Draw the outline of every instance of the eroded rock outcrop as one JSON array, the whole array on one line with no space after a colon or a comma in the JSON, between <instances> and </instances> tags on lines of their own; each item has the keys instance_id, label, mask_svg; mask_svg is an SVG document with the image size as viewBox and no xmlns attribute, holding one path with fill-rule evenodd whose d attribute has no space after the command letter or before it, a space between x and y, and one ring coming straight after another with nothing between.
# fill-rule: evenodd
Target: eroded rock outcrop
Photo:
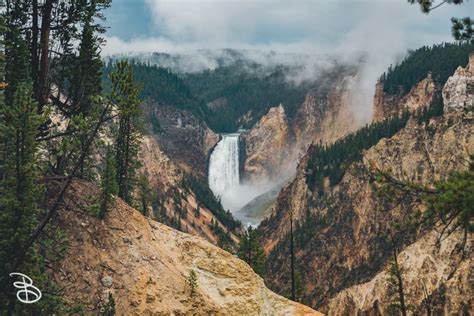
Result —
<instances>
[{"instance_id":1,"label":"eroded rock outcrop","mask_svg":"<svg viewBox=\"0 0 474 316\"><path fill-rule=\"evenodd\" d=\"M287 118L283 106L279 105L270 109L267 114L262 117L252 129L242 135L245 141L246 158L244 168L244 172L248 179L256 181L263 179L269 179L278 174L277 170L282 173L285 171L280 169L288 167L291 161L291 135Z\"/></svg>"},{"instance_id":2,"label":"eroded rock outcrop","mask_svg":"<svg viewBox=\"0 0 474 316\"><path fill-rule=\"evenodd\" d=\"M308 92L304 102L297 112L293 125L296 137L296 142L302 149L306 150L307 146L312 142L317 143L321 141L324 143L331 143L357 128L358 124L354 119L354 115L351 108L352 102L353 90L357 81L357 75L341 75L331 80L325 80L315 88Z\"/></svg>"},{"instance_id":3,"label":"eroded rock outcrop","mask_svg":"<svg viewBox=\"0 0 474 316\"><path fill-rule=\"evenodd\" d=\"M464 239L463 232L459 229L443 240L440 246L436 245L439 232L433 231L427 234L408 247L396 257L403 273L404 292L407 300L406 304L416 306L425 313L429 310L436 315L452 315L461 311L468 312L474 304L474 292L473 275L474 260L472 253L472 238ZM378 315L387 313L384 308L397 301L397 297L390 288L388 268L385 268L367 283L356 285L340 292L330 302L328 307L330 315L356 314L360 312ZM463 260L461 248L468 254L468 258Z\"/></svg>"},{"instance_id":4,"label":"eroded rock outcrop","mask_svg":"<svg viewBox=\"0 0 474 316\"><path fill-rule=\"evenodd\" d=\"M474 107L474 52L469 55L469 64L464 68L459 66L453 76L449 77L443 89L443 97L444 105L446 110Z\"/></svg>"},{"instance_id":5,"label":"eroded rock outcrop","mask_svg":"<svg viewBox=\"0 0 474 316\"><path fill-rule=\"evenodd\" d=\"M219 136L208 128L204 122L194 116L188 111L165 105L157 105L150 101L147 107L147 112L150 117L150 129L154 134L158 141L163 152L180 166L184 170L205 179L208 157L211 150L219 140Z\"/></svg>"},{"instance_id":6,"label":"eroded rock outcrop","mask_svg":"<svg viewBox=\"0 0 474 316\"><path fill-rule=\"evenodd\" d=\"M270 109L252 129L242 135L245 140L246 148L245 173L248 179L270 179L280 178L294 174L294 169L301 153L305 152L308 146L313 142L331 143L343 136L356 129L361 123L355 121L351 106L351 98L357 77L351 73L344 72L318 81L316 87L308 91L304 101L298 108L292 118L288 117L282 105Z\"/></svg>"},{"instance_id":7,"label":"eroded rock outcrop","mask_svg":"<svg viewBox=\"0 0 474 316\"><path fill-rule=\"evenodd\" d=\"M327 188L323 200L308 189L305 180L303 165L298 168L298 173L295 179L288 187L281 191L271 217L263 221L259 228L265 248L270 254L267 282L272 289L288 289L289 284L288 255L285 246L277 247L278 243L286 238L289 228L289 213L293 212L293 220L302 224L310 213L313 217L314 232L304 231L304 244L297 246L296 265L304 285L303 295L308 299L307 303L328 310L328 299L345 289L372 279L384 267L390 255L390 244L387 235L392 222L412 211L412 204L402 204L387 211L383 203L374 191L371 183L358 174L355 169L346 172L341 182L336 186ZM383 170L390 170L394 176L409 181L428 183L444 178L453 170L461 170L467 167L465 163L474 149L473 113L454 113L437 120L433 120L428 127L418 125L416 121L409 122L407 127L390 139L383 139L364 154L363 160L367 169L374 165ZM400 236L407 243L422 236L415 235L410 236Z\"/></svg>"},{"instance_id":8,"label":"eroded rock outcrop","mask_svg":"<svg viewBox=\"0 0 474 316\"><path fill-rule=\"evenodd\" d=\"M373 121L380 121L386 118L399 115L406 110L413 112L420 108L430 105L437 91L436 85L429 72L428 76L412 87L408 94L404 95L402 91L399 94L393 95L383 92L383 83L377 83L373 103Z\"/></svg>"},{"instance_id":9,"label":"eroded rock outcrop","mask_svg":"<svg viewBox=\"0 0 474 316\"><path fill-rule=\"evenodd\" d=\"M70 201L68 209L60 211L58 220L68 239L67 254L63 260L57 263L51 273L59 286L68 290L63 293L67 304L83 304L86 313L97 314L108 301L109 293L114 296L116 315L209 315L322 315L308 307L295 303L268 290L259 276L244 262L225 251L212 245L201 238L182 233L145 217L118 199L108 212L103 221L74 209L84 207L89 197L99 194L98 189L85 182L75 182L65 198ZM192 270L197 275L195 295L191 295L191 290L187 280Z\"/></svg>"}]
</instances>

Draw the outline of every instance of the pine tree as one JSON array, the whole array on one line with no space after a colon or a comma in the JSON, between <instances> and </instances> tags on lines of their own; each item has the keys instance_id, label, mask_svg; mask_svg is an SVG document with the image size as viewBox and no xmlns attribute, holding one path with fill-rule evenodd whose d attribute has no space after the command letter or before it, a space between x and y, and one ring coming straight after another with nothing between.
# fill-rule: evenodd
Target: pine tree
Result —
<instances>
[{"instance_id":1,"label":"pine tree","mask_svg":"<svg viewBox=\"0 0 474 316\"><path fill-rule=\"evenodd\" d=\"M105 166L103 172L101 176L101 187L102 191L100 201L100 207L98 217L100 218L104 218L108 208L113 200L114 195L116 195L118 191L115 172L116 172L115 160L113 150L113 148L109 145L106 150L105 162Z\"/></svg>"},{"instance_id":2,"label":"pine tree","mask_svg":"<svg viewBox=\"0 0 474 316\"><path fill-rule=\"evenodd\" d=\"M121 61L117 63L116 71L111 74L112 90L112 101L116 104L118 113L118 130L115 139L115 150L117 169L118 196L131 205L133 201L132 196L133 189L136 183L136 172L140 165L137 158L139 150L141 133L141 124L139 123L140 107L139 90L133 79L132 66L126 61Z\"/></svg>"},{"instance_id":3,"label":"pine tree","mask_svg":"<svg viewBox=\"0 0 474 316\"><path fill-rule=\"evenodd\" d=\"M295 277L295 255L294 248L293 227L293 212L294 211L290 210L290 267L291 287L291 298L294 302L296 300L296 296Z\"/></svg>"},{"instance_id":4,"label":"pine tree","mask_svg":"<svg viewBox=\"0 0 474 316\"><path fill-rule=\"evenodd\" d=\"M194 270L191 269L188 276L187 281L187 283L190 289L190 295L191 297L194 296L198 287L197 278L197 276Z\"/></svg>"},{"instance_id":5,"label":"pine tree","mask_svg":"<svg viewBox=\"0 0 474 316\"><path fill-rule=\"evenodd\" d=\"M6 280L19 250L24 244L37 222L41 212L38 203L42 198L42 187L37 184L39 176L38 172L37 157L38 144L35 140L36 133L42 121L37 112L37 104L31 99L32 92L31 83L19 83L16 87L11 104L0 103L0 135L2 162L0 169L1 178L0 185L0 234L0 271L1 285ZM24 273L34 268L33 264L36 259L35 249L28 254L28 256L21 268ZM0 299L0 306L6 302Z\"/></svg>"},{"instance_id":6,"label":"pine tree","mask_svg":"<svg viewBox=\"0 0 474 316\"><path fill-rule=\"evenodd\" d=\"M81 42L79 48L79 53L75 61L75 66L72 71L72 78L70 91L72 103L71 110L67 111L69 116L80 116L79 119L84 120L95 121L99 115L97 98L102 91L101 81L103 64L100 55L100 49L101 41L98 36L94 33L93 18L96 11L96 4L94 0L87 5L85 10ZM92 168L91 156L89 152L82 164L78 175L83 178L87 177L87 170ZM84 151L87 139L87 134L82 134L79 139L78 146L80 146L80 151ZM71 128L77 128L74 124Z\"/></svg>"},{"instance_id":7,"label":"pine tree","mask_svg":"<svg viewBox=\"0 0 474 316\"><path fill-rule=\"evenodd\" d=\"M139 203L138 207L142 214L146 216L148 215L148 209L151 204L152 200L152 193L149 182L147 177L143 175L140 175L138 179L138 197Z\"/></svg>"},{"instance_id":8,"label":"pine tree","mask_svg":"<svg viewBox=\"0 0 474 316\"><path fill-rule=\"evenodd\" d=\"M258 275L263 275L265 266L265 255L263 249L258 241L257 231L250 226L242 235L239 247L238 253L238 257L248 263Z\"/></svg>"},{"instance_id":9,"label":"pine tree","mask_svg":"<svg viewBox=\"0 0 474 316\"><path fill-rule=\"evenodd\" d=\"M82 113L86 115L90 113L91 109L95 104L93 97L101 93L102 89L101 81L103 64L100 55L100 46L101 42L98 37L94 32L93 21L93 17L96 10L95 2L91 2L88 7L85 15L81 41L79 49L79 54L77 58L76 65L74 70L71 91L72 95L73 109L73 113Z\"/></svg>"},{"instance_id":10,"label":"pine tree","mask_svg":"<svg viewBox=\"0 0 474 316\"><path fill-rule=\"evenodd\" d=\"M410 306L407 306L406 301L404 288L402 274L403 274L403 270L399 264L397 256L398 254L396 243L392 237L392 256L388 272L389 275L388 280L390 287L391 293L396 293L398 298L396 302L390 303L386 308L389 313L394 314L398 310L402 316L406 316Z\"/></svg>"},{"instance_id":11,"label":"pine tree","mask_svg":"<svg viewBox=\"0 0 474 316\"><path fill-rule=\"evenodd\" d=\"M9 315L15 311L15 298L10 295L11 285L9 281L9 274L19 251L35 226L41 213L38 203L41 199L43 190L42 186L37 184L39 177L39 170L37 161L38 147L36 140L36 133L43 119L37 112L37 106L32 97L32 85L29 79L28 62L28 46L20 34L17 22L14 16L9 16L6 20L2 15L1 20L2 35L4 35L5 54L2 53L2 78L4 62L5 68L6 91L0 95L0 242L0 315L8 308ZM21 267L23 272L34 276L38 275L38 263L39 257L36 248L29 252Z\"/></svg>"}]
</instances>

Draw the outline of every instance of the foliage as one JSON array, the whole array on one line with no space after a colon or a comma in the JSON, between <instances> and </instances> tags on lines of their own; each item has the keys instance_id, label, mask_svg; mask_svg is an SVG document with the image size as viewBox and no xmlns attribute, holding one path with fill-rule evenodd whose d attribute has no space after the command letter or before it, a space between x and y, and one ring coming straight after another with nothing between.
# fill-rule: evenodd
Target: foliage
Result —
<instances>
[{"instance_id":1,"label":"foliage","mask_svg":"<svg viewBox=\"0 0 474 316\"><path fill-rule=\"evenodd\" d=\"M474 40L473 23L469 17L465 17L461 19L457 18L451 18L452 26L452 34L455 39L459 41L470 41ZM444 4L451 4L458 5L463 4L464 0L445 0L437 3L433 0L407 0L411 4L419 4L421 9L423 13L428 14L433 10L438 8Z\"/></svg>"},{"instance_id":2,"label":"foliage","mask_svg":"<svg viewBox=\"0 0 474 316\"><path fill-rule=\"evenodd\" d=\"M71 98L73 103L73 107L72 111L79 113L89 114L90 110L95 104L93 97L100 94L102 89L101 80L102 73L101 73L103 65L100 56L100 47L101 41L98 40L98 36L94 34L93 18L95 11L95 6L92 4L86 9L79 52L72 71L71 93Z\"/></svg>"},{"instance_id":3,"label":"foliage","mask_svg":"<svg viewBox=\"0 0 474 316\"><path fill-rule=\"evenodd\" d=\"M388 272L388 276L387 280L389 285L388 290L390 296L397 296L397 299L393 301L386 307L386 311L390 314L396 314L399 312L404 316L406 316L409 310L413 309L411 305L406 303L406 295L403 283L403 276L404 270L400 265L397 258L398 252L395 244L392 240L392 250L393 252L392 257L389 263Z\"/></svg>"},{"instance_id":4,"label":"foliage","mask_svg":"<svg viewBox=\"0 0 474 316\"><path fill-rule=\"evenodd\" d=\"M434 192L427 193L422 196L427 205L427 211L425 215L433 221L439 220L445 225L446 229L443 229L442 233L448 233L460 228L469 234L474 232L474 226L473 222L474 216L474 185L474 155L472 155L468 170L464 171L455 171L446 179L436 183Z\"/></svg>"},{"instance_id":5,"label":"foliage","mask_svg":"<svg viewBox=\"0 0 474 316\"><path fill-rule=\"evenodd\" d=\"M119 119L118 125L118 129L116 133L114 146L116 158L116 173L118 189L118 196L131 205L133 201L132 195L133 189L136 185L137 177L136 172L140 165L138 157L141 133L140 112L140 107L139 88L135 83L133 77L133 68L127 61L122 61L117 63L115 71L110 74L111 84L112 82L111 98L112 102L116 105Z\"/></svg>"},{"instance_id":6,"label":"foliage","mask_svg":"<svg viewBox=\"0 0 474 316\"><path fill-rule=\"evenodd\" d=\"M115 305L116 305L115 302L114 298L111 292L109 292L108 300L107 304L103 307L103 312L101 311L100 315L103 316L113 316L116 314Z\"/></svg>"},{"instance_id":7,"label":"foliage","mask_svg":"<svg viewBox=\"0 0 474 316\"><path fill-rule=\"evenodd\" d=\"M204 206L209 209L212 213L220 222L231 230L237 230L241 225L240 221L234 219L229 210L225 211L222 206L220 202L216 198L213 193L208 186L204 181L192 175L189 174L184 176L183 183L183 187L187 188L187 189L192 191L196 195L196 199Z\"/></svg>"},{"instance_id":8,"label":"foliage","mask_svg":"<svg viewBox=\"0 0 474 316\"><path fill-rule=\"evenodd\" d=\"M290 82L286 76L288 69L281 68L268 72L255 65L245 72L239 69L239 65L224 67L220 67L213 71L209 70L194 74L187 74L184 78L189 85L191 92L207 103L218 99L225 100L224 104L213 109L211 115L205 120L213 130L220 132L231 132L237 130L240 125L247 129L268 112L269 108L283 104L287 117L293 117L296 113L296 109L304 100L306 93L310 86L310 82L305 82L298 85ZM240 118L251 111L251 120L247 122L239 122Z\"/></svg>"},{"instance_id":9,"label":"foliage","mask_svg":"<svg viewBox=\"0 0 474 316\"><path fill-rule=\"evenodd\" d=\"M265 256L263 248L259 243L257 234L257 230L254 229L250 226L242 235L240 242L238 253L238 257L248 263L256 273L262 276L264 274L265 264Z\"/></svg>"},{"instance_id":10,"label":"foliage","mask_svg":"<svg viewBox=\"0 0 474 316\"><path fill-rule=\"evenodd\" d=\"M423 123L427 125L429 125L430 119L435 117L439 117L443 115L444 111L444 104L442 98L438 96L434 98L433 103L428 107L424 107L418 110L413 115L417 118L417 122L420 126Z\"/></svg>"},{"instance_id":11,"label":"foliage","mask_svg":"<svg viewBox=\"0 0 474 316\"><path fill-rule=\"evenodd\" d=\"M101 177L101 188L100 207L98 215L99 218L103 219L106 213L109 206L113 201L114 196L118 194L118 188L116 180L116 170L115 159L112 146L108 145L106 149L105 160L105 165Z\"/></svg>"},{"instance_id":12,"label":"foliage","mask_svg":"<svg viewBox=\"0 0 474 316\"><path fill-rule=\"evenodd\" d=\"M451 20L452 24L452 34L455 39L459 41L474 41L474 22L470 17L458 18L454 18L454 16Z\"/></svg>"},{"instance_id":13,"label":"foliage","mask_svg":"<svg viewBox=\"0 0 474 316\"><path fill-rule=\"evenodd\" d=\"M442 86L453 73L458 66L464 66L468 63L469 53L474 51L474 43L465 43L453 44L445 43L440 45L425 46L410 52L408 56L402 61L393 67L389 67L388 71L381 76L380 80L383 84L384 92L391 94L399 94L397 93L407 94L414 85L426 77L430 71L433 79L438 85Z\"/></svg>"},{"instance_id":14,"label":"foliage","mask_svg":"<svg viewBox=\"0 0 474 316\"><path fill-rule=\"evenodd\" d=\"M271 72L265 71L254 65L244 72L238 65L217 68L213 70L208 70L197 73L190 73L179 76L164 68L142 63L132 62L132 65L136 80L142 83L143 88L140 96L145 99L149 98L155 100L154 107L164 103L190 112L195 116L205 121L210 128L217 132L234 132L241 126L247 129L268 112L269 108L283 104L287 116L291 117L295 115L298 106L302 103L311 83L305 82L297 85L290 82L286 77L287 69L280 68ZM104 86L110 86L110 82L106 80L107 74L113 71L114 65L110 60L104 68ZM212 108L207 106L208 103L217 99L226 100L223 105ZM240 119L247 113L251 113L249 121L244 122ZM152 129L160 130L159 126L154 126L157 122L152 122Z\"/></svg>"},{"instance_id":15,"label":"foliage","mask_svg":"<svg viewBox=\"0 0 474 316\"><path fill-rule=\"evenodd\" d=\"M169 70L155 65L151 65L134 62L130 63L134 75L134 79L141 84L140 97L144 99L150 98L162 104L168 104L189 111L198 117L202 119L207 107L198 101L191 93L189 88L183 80ZM111 84L108 78L111 73L115 71L116 65L110 60L105 66L103 70L103 83L107 90L111 89Z\"/></svg>"},{"instance_id":16,"label":"foliage","mask_svg":"<svg viewBox=\"0 0 474 316\"><path fill-rule=\"evenodd\" d=\"M53 262L59 260L66 247L61 231L50 223L63 201L64 193L74 177L91 174L88 163L94 138L101 126L108 108L101 101L100 73L102 66L99 54L99 47L103 42L99 35L104 30L98 20L103 18L100 11L109 6L111 0L78 1L32 0L7 1L7 6L0 16L2 48L6 53L0 52L1 60L2 93L0 99L0 246L0 314L33 314L50 315L65 312L61 300L61 289L57 288L48 273ZM7 275L14 270L27 274L42 291L43 297L38 303L29 305L17 304L12 287L12 279ZM63 118L61 130L50 118L53 112ZM44 184L57 185L56 180L49 179L59 179L60 189L46 191Z\"/></svg>"},{"instance_id":17,"label":"foliage","mask_svg":"<svg viewBox=\"0 0 474 316\"><path fill-rule=\"evenodd\" d=\"M147 177L143 175L140 175L138 179L137 190L138 188L138 203L137 207L143 215L147 216L148 214L148 209L150 205L151 207L153 197L152 196L152 191Z\"/></svg>"},{"instance_id":18,"label":"foliage","mask_svg":"<svg viewBox=\"0 0 474 316\"><path fill-rule=\"evenodd\" d=\"M398 179L393 176L387 171L378 171L376 179L377 183L381 185L378 190L378 194L388 201L394 200L398 198L412 201L423 202L426 206L426 210L422 212L418 208L412 212L402 222L394 221L393 228L398 231L410 229L416 229L421 226L432 227L439 222L440 226L440 232L438 238L438 243L446 236L459 229L463 230L466 238L467 234L472 233L474 229L472 222L474 215L472 208L474 187L474 156L471 156L468 170L452 172L447 178L436 182L432 185L425 185Z\"/></svg>"},{"instance_id":19,"label":"foliage","mask_svg":"<svg viewBox=\"0 0 474 316\"><path fill-rule=\"evenodd\" d=\"M333 186L341 181L348 166L355 161L359 161L362 157L363 151L377 144L380 139L392 137L405 126L409 118L413 117L417 119L418 124L425 123L428 129L428 124L431 118L442 116L444 105L441 97L437 96L429 107L424 107L411 114L405 111L401 116L388 118L383 121L370 124L328 146L320 144L312 145L308 152L310 156L306 168L306 182L310 189L316 189L321 196L324 192L324 179L328 176L330 185Z\"/></svg>"},{"instance_id":20,"label":"foliage","mask_svg":"<svg viewBox=\"0 0 474 316\"><path fill-rule=\"evenodd\" d=\"M188 276L187 281L187 285L189 286L190 290L190 295L191 297L194 296L198 287L197 278L197 276L194 270L192 269L191 269Z\"/></svg>"},{"instance_id":21,"label":"foliage","mask_svg":"<svg viewBox=\"0 0 474 316\"><path fill-rule=\"evenodd\" d=\"M320 195L324 193L324 178L328 176L330 185L334 185L340 182L348 166L352 163L361 159L363 151L375 145L381 138L394 136L393 135L405 126L410 114L406 111L402 116L389 118L383 121L370 124L328 146L320 144L312 145L308 152L310 157L307 164L306 171L306 182L311 190L317 189Z\"/></svg>"},{"instance_id":22,"label":"foliage","mask_svg":"<svg viewBox=\"0 0 474 316\"><path fill-rule=\"evenodd\" d=\"M17 83L10 104L5 104L2 97L0 104L0 171L1 178L0 185L0 246L0 284L2 288L0 295L0 310L2 314L9 305L7 293L2 290L10 291L11 279L8 275L15 264L18 256L32 232L44 214L40 201L42 201L44 193L44 186L38 184L39 172L37 158L39 147L35 139L39 127L43 121L43 117L37 113L37 103L31 98L32 90L30 82ZM51 238L42 238L42 244L36 244L28 253L19 267L20 271L35 280L35 284L45 292L44 299L33 306L21 306L17 304L10 305L15 313L19 312L36 313L40 311L47 313L61 310L61 300L55 295L57 289L45 273L45 259L48 254L48 260L54 261L50 246ZM58 253L63 249L59 241L55 238Z\"/></svg>"}]
</instances>

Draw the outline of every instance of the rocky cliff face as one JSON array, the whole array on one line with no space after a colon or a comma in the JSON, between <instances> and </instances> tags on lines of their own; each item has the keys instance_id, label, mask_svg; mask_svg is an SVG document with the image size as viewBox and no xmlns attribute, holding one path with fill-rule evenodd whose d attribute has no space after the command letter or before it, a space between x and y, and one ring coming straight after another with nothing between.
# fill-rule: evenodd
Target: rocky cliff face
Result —
<instances>
[{"instance_id":1,"label":"rocky cliff face","mask_svg":"<svg viewBox=\"0 0 474 316\"><path fill-rule=\"evenodd\" d=\"M302 106L298 110L293 125L298 145L304 150L312 142L316 143L321 141L324 143L331 143L357 128L358 124L353 119L354 116L351 110L351 100L352 90L357 80L357 76L344 74L330 79L325 80L315 88L309 91Z\"/></svg>"},{"instance_id":2,"label":"rocky cliff face","mask_svg":"<svg viewBox=\"0 0 474 316\"><path fill-rule=\"evenodd\" d=\"M67 194L68 208L59 212L57 220L68 239L68 253L62 261L58 262L50 272L60 288L68 288L63 294L67 304L72 305L83 304L85 314L97 314L107 304L110 292L114 297L117 315L258 315L322 315L307 307L290 301L268 290L260 277L256 275L245 262L199 238L177 231L145 217L118 199L110 209L105 219L100 220L76 209L87 209L88 197L99 195L99 190L86 182L75 182ZM191 289L187 280L192 270L196 274L197 287L195 293L191 296Z\"/></svg>"},{"instance_id":3,"label":"rocky cliff face","mask_svg":"<svg viewBox=\"0 0 474 316\"><path fill-rule=\"evenodd\" d=\"M305 237L308 241L297 250L297 268L304 281L304 295L312 306L328 306L327 298L335 295L343 289L372 279L378 271L383 268L390 253L390 247L387 236L391 223L411 211L412 205L401 205L389 211L384 211L384 205L376 195L370 182L360 177L355 172L347 172L340 184L328 190L324 199L319 198L307 189L304 177L299 171L294 181L280 193L272 216L263 222L259 228L262 235L265 249L270 252L269 269L267 279L272 289L284 289L288 287L288 254L285 247L277 244L285 237L289 230L289 212L293 211L294 220L304 224L306 214L311 214L319 220L312 233ZM383 170L390 170L398 177L408 180L427 183L444 177L452 170L467 168L465 162L473 149L474 139L471 114L453 114L431 124L429 130L413 122L393 138L382 140L363 156L368 168L370 164L375 164ZM416 240L419 236L415 235L408 237ZM437 129L433 136L431 129Z\"/></svg>"},{"instance_id":4,"label":"rocky cliff face","mask_svg":"<svg viewBox=\"0 0 474 316\"><path fill-rule=\"evenodd\" d=\"M437 90L437 88L430 74L428 76L417 84L405 95L401 92L396 95L391 95L384 92L382 83L377 83L374 97L373 108L373 121L380 121L388 117L399 115L406 110L413 112L418 109L430 105Z\"/></svg>"},{"instance_id":5,"label":"rocky cliff face","mask_svg":"<svg viewBox=\"0 0 474 316\"><path fill-rule=\"evenodd\" d=\"M453 109L457 109L470 108L474 107L474 52L469 55L469 63L466 68L458 67L454 75L449 78L446 83L443 89L443 99L446 109L450 110Z\"/></svg>"},{"instance_id":6,"label":"rocky cliff face","mask_svg":"<svg viewBox=\"0 0 474 316\"><path fill-rule=\"evenodd\" d=\"M204 122L195 117L187 111L164 105L158 106L150 102L146 107L151 122L150 130L154 132L163 151L184 170L194 174L204 179L206 175L208 157L211 150L219 140L219 136L210 130Z\"/></svg>"},{"instance_id":7,"label":"rocky cliff face","mask_svg":"<svg viewBox=\"0 0 474 316\"><path fill-rule=\"evenodd\" d=\"M263 179L271 179L276 175L275 170L283 172L282 167L289 166L291 159L291 153L290 148L292 135L290 134L288 121L283 106L279 105L278 107L271 108L266 115L263 116L251 130L242 135L245 141L246 158L244 168L244 172L248 179L256 181Z\"/></svg>"},{"instance_id":8,"label":"rocky cliff face","mask_svg":"<svg viewBox=\"0 0 474 316\"><path fill-rule=\"evenodd\" d=\"M463 245L463 233L458 231L449 236L442 242L441 247L436 246L438 234L433 230L408 247L396 257L403 270L403 280L407 303L416 306L425 314L429 308L434 315L453 315L459 313L468 314L474 304L473 270L474 262L473 256L471 255L466 259L462 259L462 253L458 250L465 246L467 253L472 254L472 240L468 239L467 244ZM368 282L356 285L344 290L336 295L328 304L329 315L338 315L349 314L354 315L360 312L372 315L380 315L386 313L384 308L395 301L393 293L390 289L388 268L385 268Z\"/></svg>"},{"instance_id":9,"label":"rocky cliff face","mask_svg":"<svg viewBox=\"0 0 474 316\"><path fill-rule=\"evenodd\" d=\"M265 249L270 254L266 280L271 288L286 293L289 287L289 259L288 248L289 214L293 211L296 235L310 218L312 231L306 228L296 243L296 271L303 284L301 291L303 301L335 315L366 312L370 315L379 315L388 299L385 276L390 250L388 233L393 222L411 213L416 205L406 202L390 207L374 192L372 183L357 171L375 166L380 169L389 171L396 177L409 181L427 184L446 177L452 170L462 170L468 167L466 162L474 151L474 114L470 108L464 106L463 111L447 111L442 118L433 119L427 124L418 124L415 119L410 120L406 127L389 139L383 139L363 154L362 162L353 164L344 175L341 182L333 187L326 185L324 196L319 196L309 190L305 182L306 156L301 160L296 176L292 183L280 192L271 216L262 222L259 229ZM467 288L472 286L472 250L468 245L466 255L462 260L458 246L463 240L457 232L437 248L431 243L433 232L422 231L399 236L407 247L399 256L407 275L411 298L415 304L437 296L435 308L440 311L456 311L467 307L472 312L472 296ZM428 99L420 91L407 98L413 101L412 108L421 107L414 100L424 103ZM465 92L456 97L463 105L468 104ZM412 92L421 87L431 87L426 80L413 88ZM415 284L420 276L424 277L427 284L422 288L423 284ZM447 83L444 89L459 91L459 87L451 86ZM465 78L456 82L470 82ZM405 102L401 108L410 104Z\"/></svg>"},{"instance_id":10,"label":"rocky cliff face","mask_svg":"<svg viewBox=\"0 0 474 316\"><path fill-rule=\"evenodd\" d=\"M282 105L270 109L253 128L243 135L246 145L245 175L250 179L273 179L294 173L294 168L301 153L306 151L307 147L313 142L319 142L330 143L356 129L360 123L355 122L350 108L351 102L351 91L357 79L354 74L342 73L319 81L317 87L309 90L303 103L298 108L294 117L288 118Z\"/></svg>"},{"instance_id":11,"label":"rocky cliff face","mask_svg":"<svg viewBox=\"0 0 474 316\"><path fill-rule=\"evenodd\" d=\"M211 223L215 223L226 232L228 229L210 210L203 205L202 201L198 201L194 192L186 189L183 184L186 172L184 171L162 151L159 144L154 136L144 136L142 142L141 150L139 155L142 166L140 171L149 181L152 189L157 196L159 205L155 205L155 210L149 210L149 216L158 220L166 222L170 219L174 220L179 229L192 235L202 237L214 244L218 244L219 238L211 227ZM231 231L230 236L233 241L237 243L239 239Z\"/></svg>"}]
</instances>

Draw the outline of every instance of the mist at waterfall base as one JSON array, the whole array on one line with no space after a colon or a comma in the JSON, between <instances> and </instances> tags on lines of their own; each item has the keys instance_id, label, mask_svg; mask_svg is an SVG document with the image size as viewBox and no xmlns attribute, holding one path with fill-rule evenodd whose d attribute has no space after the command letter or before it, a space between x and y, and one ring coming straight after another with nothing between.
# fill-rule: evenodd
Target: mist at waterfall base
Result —
<instances>
[{"instance_id":1,"label":"mist at waterfall base","mask_svg":"<svg viewBox=\"0 0 474 316\"><path fill-rule=\"evenodd\" d=\"M216 197L220 199L223 206L226 210L230 210L234 217L239 220L245 225L258 225L262 218L250 217L240 209L255 198L271 190L276 185L273 183L265 182L259 183L241 182L239 171L239 133L233 134L223 134L221 139L212 152L210 157L208 179L209 185Z\"/></svg>"}]
</instances>

